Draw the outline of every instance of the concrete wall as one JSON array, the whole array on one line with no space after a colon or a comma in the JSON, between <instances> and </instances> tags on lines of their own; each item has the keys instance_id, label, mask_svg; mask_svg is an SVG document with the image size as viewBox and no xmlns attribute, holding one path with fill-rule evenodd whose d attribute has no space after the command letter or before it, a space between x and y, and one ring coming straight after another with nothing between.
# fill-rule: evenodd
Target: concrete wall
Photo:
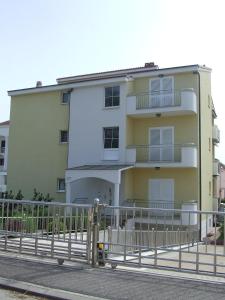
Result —
<instances>
[{"instance_id":1,"label":"concrete wall","mask_svg":"<svg viewBox=\"0 0 225 300\"><path fill-rule=\"evenodd\" d=\"M22 95L12 97L11 106L9 142L8 184L8 190L12 190L15 192L21 189L24 196L28 199L32 197L34 188L45 194L49 192L55 200L65 200L65 193L57 193L57 178L64 178L65 170L67 166L67 144L59 144L59 134L60 130L68 130L68 105L61 105L60 92L49 92L47 93Z\"/></svg>"}]
</instances>

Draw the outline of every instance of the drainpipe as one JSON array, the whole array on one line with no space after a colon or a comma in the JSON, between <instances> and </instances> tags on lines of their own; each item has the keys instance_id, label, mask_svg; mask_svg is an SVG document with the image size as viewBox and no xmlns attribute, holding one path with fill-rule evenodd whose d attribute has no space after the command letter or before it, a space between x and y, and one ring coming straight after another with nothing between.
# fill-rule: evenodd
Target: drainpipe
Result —
<instances>
[{"instance_id":1,"label":"drainpipe","mask_svg":"<svg viewBox=\"0 0 225 300\"><path fill-rule=\"evenodd\" d=\"M199 71L194 71L193 74L197 74L198 76L198 91L199 95L198 112L198 121L199 125L198 127L199 133L198 131L199 139L199 148L198 146L199 152L199 209L201 212L202 206L202 184L201 186L202 181L201 176L202 172L201 167L202 166L201 161L201 112L200 114L201 110L201 88L200 75ZM201 225L202 219L201 213L199 217L200 225L200 235L199 237L201 241L202 223Z\"/></svg>"}]
</instances>

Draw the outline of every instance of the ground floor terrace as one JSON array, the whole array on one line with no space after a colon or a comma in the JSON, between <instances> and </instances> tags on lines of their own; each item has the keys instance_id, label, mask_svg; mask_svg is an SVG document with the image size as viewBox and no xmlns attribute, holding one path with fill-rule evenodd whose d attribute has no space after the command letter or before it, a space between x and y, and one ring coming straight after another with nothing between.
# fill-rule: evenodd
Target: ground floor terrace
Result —
<instances>
[{"instance_id":1,"label":"ground floor terrace","mask_svg":"<svg viewBox=\"0 0 225 300\"><path fill-rule=\"evenodd\" d=\"M195 168L138 168L131 165L84 165L66 170L66 199L67 203L87 204L93 204L95 198L98 198L101 203L111 206L136 207L141 207L153 209L151 214L157 215L157 222L161 223L174 224L196 223L198 216L193 214L191 221L189 216L185 215L180 212L174 214L174 210L186 210L195 211L200 210L198 170ZM212 228L213 222L211 215L201 221L204 234ZM135 220L129 222L130 226L135 223L154 223L155 219L140 217ZM171 210L171 214L167 211L166 217L164 210ZM212 211L210 204L207 210Z\"/></svg>"},{"instance_id":2,"label":"ground floor terrace","mask_svg":"<svg viewBox=\"0 0 225 300\"><path fill-rule=\"evenodd\" d=\"M133 206L133 205L143 207L169 209L181 209L182 205L188 203L198 202L199 194L198 174L196 169L188 168L134 168L133 166L121 165L99 165L94 166L83 166L70 169L66 171L66 183L67 203L80 203L85 204L93 203L94 198L99 198L100 202L110 205Z\"/></svg>"}]
</instances>

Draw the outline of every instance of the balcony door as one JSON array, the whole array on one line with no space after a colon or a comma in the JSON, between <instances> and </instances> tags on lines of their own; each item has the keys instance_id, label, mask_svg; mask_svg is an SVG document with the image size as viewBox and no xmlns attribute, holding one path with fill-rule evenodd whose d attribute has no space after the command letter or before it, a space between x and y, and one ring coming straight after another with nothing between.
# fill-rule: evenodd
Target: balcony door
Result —
<instances>
[{"instance_id":1,"label":"balcony door","mask_svg":"<svg viewBox=\"0 0 225 300\"><path fill-rule=\"evenodd\" d=\"M149 182L149 207L151 208L170 209L174 209L174 179L150 179Z\"/></svg>"},{"instance_id":2,"label":"balcony door","mask_svg":"<svg viewBox=\"0 0 225 300\"><path fill-rule=\"evenodd\" d=\"M161 77L163 78L159 78L151 79L149 82L150 101L150 107L165 107L174 105L174 82L173 77Z\"/></svg>"},{"instance_id":3,"label":"balcony door","mask_svg":"<svg viewBox=\"0 0 225 300\"><path fill-rule=\"evenodd\" d=\"M149 133L149 142L150 146L149 151L149 160L155 162L159 161L160 162L168 162L173 161L174 157L174 145L173 147L174 141L174 128L172 127L161 127L157 128L150 128Z\"/></svg>"}]
</instances>

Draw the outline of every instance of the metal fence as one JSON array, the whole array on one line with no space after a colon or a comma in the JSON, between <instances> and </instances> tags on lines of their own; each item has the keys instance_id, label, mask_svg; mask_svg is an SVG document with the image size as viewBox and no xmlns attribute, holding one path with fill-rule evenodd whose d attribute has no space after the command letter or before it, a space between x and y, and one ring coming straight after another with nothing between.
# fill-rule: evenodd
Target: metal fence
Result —
<instances>
[{"instance_id":1,"label":"metal fence","mask_svg":"<svg viewBox=\"0 0 225 300\"><path fill-rule=\"evenodd\" d=\"M90 218L92 214L92 207L87 205L70 205L58 203L54 203L16 200L2 200L0 202L0 251L6 251L17 252L28 255L34 255L61 259L80 259L88 261L90 258L90 237L91 225Z\"/></svg>"},{"instance_id":2,"label":"metal fence","mask_svg":"<svg viewBox=\"0 0 225 300\"><path fill-rule=\"evenodd\" d=\"M189 272L194 272L219 276L225 276L225 237L224 228L225 214L212 211L208 212L168 209L157 209L132 207L102 207L99 217L99 228L102 232L100 242L105 248L103 255L104 262L111 263L113 267L118 264L122 264L148 268L163 268Z\"/></svg>"},{"instance_id":3,"label":"metal fence","mask_svg":"<svg viewBox=\"0 0 225 300\"><path fill-rule=\"evenodd\" d=\"M151 208L129 207L116 207L106 206L97 202L93 205L83 205L14 200L2 200L0 202L0 251L6 251L57 259L61 261L65 259L82 261L90 263L94 266L110 263L113 267L119 264L152 268L164 268L188 272L194 272L219 276L225 276L225 236L224 229L225 213Z\"/></svg>"}]
</instances>

